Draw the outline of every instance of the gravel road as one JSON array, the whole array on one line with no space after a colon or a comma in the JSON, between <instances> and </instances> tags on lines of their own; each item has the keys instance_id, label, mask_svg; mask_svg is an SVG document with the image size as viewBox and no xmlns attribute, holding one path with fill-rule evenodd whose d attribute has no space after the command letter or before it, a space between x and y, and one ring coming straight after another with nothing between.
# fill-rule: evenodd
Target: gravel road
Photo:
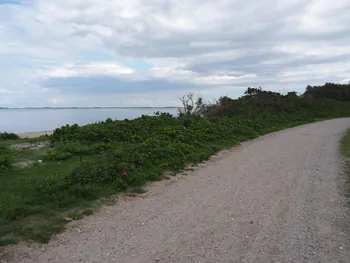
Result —
<instances>
[{"instance_id":1,"label":"gravel road","mask_svg":"<svg viewBox=\"0 0 350 263\"><path fill-rule=\"evenodd\" d=\"M350 262L349 221L349 211L346 207L344 188L345 177L341 172L341 160L339 152L339 139L350 125L350 119L337 119L302 126L267 135L246 143L231 150L222 152L207 163L199 165L195 170L179 176L149 185L147 193L136 197L126 197L119 199L116 205L103 207L98 213L71 224L65 232L55 237L49 245L27 247L23 245L7 248L3 253L3 262L116 262L120 263L179 262L323 262Z\"/></svg>"}]
</instances>

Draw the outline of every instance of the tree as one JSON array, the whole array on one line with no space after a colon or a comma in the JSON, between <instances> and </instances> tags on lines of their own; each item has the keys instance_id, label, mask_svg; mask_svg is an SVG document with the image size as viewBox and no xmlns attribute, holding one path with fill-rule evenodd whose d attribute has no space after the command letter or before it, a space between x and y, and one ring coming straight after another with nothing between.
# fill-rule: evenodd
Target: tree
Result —
<instances>
[{"instance_id":1,"label":"tree","mask_svg":"<svg viewBox=\"0 0 350 263\"><path fill-rule=\"evenodd\" d=\"M230 103L234 102L234 100L227 96L223 96L219 98L219 104L222 105L226 105Z\"/></svg>"},{"instance_id":2,"label":"tree","mask_svg":"<svg viewBox=\"0 0 350 263\"><path fill-rule=\"evenodd\" d=\"M263 92L261 87L257 88L254 88L248 87L246 91L245 90L244 94L249 97L253 97L258 95Z\"/></svg>"},{"instance_id":3,"label":"tree","mask_svg":"<svg viewBox=\"0 0 350 263\"><path fill-rule=\"evenodd\" d=\"M199 114L199 109L200 109L204 106L203 99L200 97L198 97L196 101L194 98L194 93L191 93L191 92L187 94L181 97L180 96L180 101L181 101L183 105L182 109L180 109L180 116L190 116Z\"/></svg>"}]
</instances>

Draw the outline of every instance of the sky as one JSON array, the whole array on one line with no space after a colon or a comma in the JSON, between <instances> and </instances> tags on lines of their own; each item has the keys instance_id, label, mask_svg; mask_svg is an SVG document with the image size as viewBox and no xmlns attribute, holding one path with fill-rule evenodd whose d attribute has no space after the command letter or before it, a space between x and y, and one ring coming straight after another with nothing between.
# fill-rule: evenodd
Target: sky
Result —
<instances>
[{"instance_id":1,"label":"sky","mask_svg":"<svg viewBox=\"0 0 350 263\"><path fill-rule=\"evenodd\" d=\"M0 0L0 107L139 106L179 106L179 97L190 91L211 101L225 95L235 98L241 96L247 87L258 87L283 93L293 90L302 93L307 85L319 85L327 82L348 83L350 79L350 0L262 0L256 1L236 0L5 0Z\"/></svg>"}]
</instances>

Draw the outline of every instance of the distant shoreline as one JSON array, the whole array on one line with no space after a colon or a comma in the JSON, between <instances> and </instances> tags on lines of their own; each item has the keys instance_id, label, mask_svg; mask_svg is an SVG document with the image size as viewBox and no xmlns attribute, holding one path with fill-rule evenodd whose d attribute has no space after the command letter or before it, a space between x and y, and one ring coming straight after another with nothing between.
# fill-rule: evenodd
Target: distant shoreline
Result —
<instances>
[{"instance_id":1,"label":"distant shoreline","mask_svg":"<svg viewBox=\"0 0 350 263\"><path fill-rule=\"evenodd\" d=\"M39 109L0 109L0 132L10 132L18 134L22 137L36 137L41 135L50 134L57 128L67 125L72 125L76 123L80 126L91 124L104 121L108 118L121 121L126 119L131 120L139 118L143 115L150 116L158 115L156 114L162 112L171 114L175 116L178 114L179 107L157 108L156 107L150 108L122 108L93 108L55 109L51 108Z\"/></svg>"},{"instance_id":2,"label":"distant shoreline","mask_svg":"<svg viewBox=\"0 0 350 263\"><path fill-rule=\"evenodd\" d=\"M36 138L47 134L48 135L52 135L53 133L53 131L40 131L36 132L32 132L18 133L17 135L21 137L22 138Z\"/></svg>"},{"instance_id":3,"label":"distant shoreline","mask_svg":"<svg viewBox=\"0 0 350 263\"><path fill-rule=\"evenodd\" d=\"M0 110L22 110L41 109L82 109L165 109L163 108L169 109L167 108L171 109L180 108L180 107L173 106L159 107L134 107L128 106L130 107L124 106L126 107L41 107L35 108L37 107L16 108L8 108L0 107Z\"/></svg>"}]
</instances>

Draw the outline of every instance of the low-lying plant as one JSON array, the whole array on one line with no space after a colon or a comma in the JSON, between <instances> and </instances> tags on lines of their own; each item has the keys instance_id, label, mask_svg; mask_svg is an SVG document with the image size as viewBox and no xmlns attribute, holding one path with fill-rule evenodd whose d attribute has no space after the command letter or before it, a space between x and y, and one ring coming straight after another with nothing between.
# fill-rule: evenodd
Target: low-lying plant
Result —
<instances>
[{"instance_id":1,"label":"low-lying plant","mask_svg":"<svg viewBox=\"0 0 350 263\"><path fill-rule=\"evenodd\" d=\"M5 133L0 133L0 141L7 140L17 140L21 138L16 134L14 133L3 132Z\"/></svg>"}]
</instances>

